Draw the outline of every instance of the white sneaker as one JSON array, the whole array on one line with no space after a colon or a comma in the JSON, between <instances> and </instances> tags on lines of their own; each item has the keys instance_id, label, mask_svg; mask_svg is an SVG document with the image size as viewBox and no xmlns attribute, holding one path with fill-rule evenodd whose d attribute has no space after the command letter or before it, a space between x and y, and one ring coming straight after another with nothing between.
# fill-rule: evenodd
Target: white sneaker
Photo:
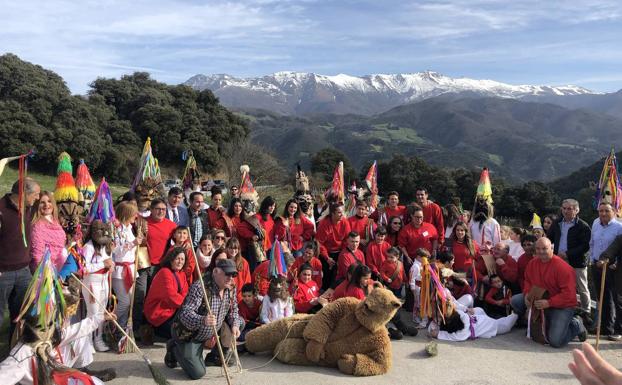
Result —
<instances>
[{"instance_id":1,"label":"white sneaker","mask_svg":"<svg viewBox=\"0 0 622 385\"><path fill-rule=\"evenodd\" d=\"M110 347L105 343L103 339L95 339L93 345L96 351L99 352L106 352L110 350Z\"/></svg>"}]
</instances>

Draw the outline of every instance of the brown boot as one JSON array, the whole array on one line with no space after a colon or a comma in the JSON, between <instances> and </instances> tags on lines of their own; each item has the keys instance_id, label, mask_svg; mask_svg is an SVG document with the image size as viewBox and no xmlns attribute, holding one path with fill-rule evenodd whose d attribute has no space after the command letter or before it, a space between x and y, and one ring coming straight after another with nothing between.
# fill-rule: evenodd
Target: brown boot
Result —
<instances>
[{"instance_id":1,"label":"brown boot","mask_svg":"<svg viewBox=\"0 0 622 385\"><path fill-rule=\"evenodd\" d=\"M153 345L154 333L153 329L151 325L145 324L146 325L141 325L139 332L140 331L141 344L145 346L149 346Z\"/></svg>"}]
</instances>

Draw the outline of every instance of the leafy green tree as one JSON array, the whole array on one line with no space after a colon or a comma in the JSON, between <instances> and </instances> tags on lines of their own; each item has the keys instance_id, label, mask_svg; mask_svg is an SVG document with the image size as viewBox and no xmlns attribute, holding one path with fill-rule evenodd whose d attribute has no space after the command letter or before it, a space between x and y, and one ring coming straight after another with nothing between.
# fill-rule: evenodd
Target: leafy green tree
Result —
<instances>
[{"instance_id":1,"label":"leafy green tree","mask_svg":"<svg viewBox=\"0 0 622 385\"><path fill-rule=\"evenodd\" d=\"M350 183L351 179L356 178L356 172L347 156L340 151L333 148L324 148L313 155L311 159L311 172L319 175L327 182L331 182L335 168L340 161L343 161L344 165L344 180L346 184Z\"/></svg>"}]
</instances>

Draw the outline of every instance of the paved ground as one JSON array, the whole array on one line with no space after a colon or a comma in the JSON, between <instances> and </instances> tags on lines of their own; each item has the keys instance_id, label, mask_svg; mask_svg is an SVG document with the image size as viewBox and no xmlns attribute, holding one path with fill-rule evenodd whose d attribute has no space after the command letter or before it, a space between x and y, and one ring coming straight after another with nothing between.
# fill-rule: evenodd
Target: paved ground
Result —
<instances>
[{"instance_id":1,"label":"paved ground","mask_svg":"<svg viewBox=\"0 0 622 385\"><path fill-rule=\"evenodd\" d=\"M342 375L337 369L300 367L285 365L275 360L266 366L232 375L232 383L237 384L266 384L275 385L296 383L303 384L368 384L469 385L484 384L496 385L509 384L513 385L577 384L566 365L571 359L571 350L580 344L576 342L563 349L555 349L532 342L524 337L525 329L518 329L506 335L487 340L483 339L458 343L439 342L439 355L429 359L424 352L424 346L429 341L424 332L416 337L407 337L403 340L393 342L393 368L387 375L361 378ZM149 371L138 356L109 353L98 353L93 368L115 367L119 378L107 384L116 385L153 385ZM158 343L153 347L145 350L158 367L168 378L171 384L181 384L189 381L180 369L169 369L163 365L164 343ZM622 343L606 342L601 343L601 352L606 359L617 367L622 369ZM263 366L271 357L267 355L241 356L242 366L247 369ZM219 368L209 368L206 376L194 383L227 384Z\"/></svg>"}]
</instances>

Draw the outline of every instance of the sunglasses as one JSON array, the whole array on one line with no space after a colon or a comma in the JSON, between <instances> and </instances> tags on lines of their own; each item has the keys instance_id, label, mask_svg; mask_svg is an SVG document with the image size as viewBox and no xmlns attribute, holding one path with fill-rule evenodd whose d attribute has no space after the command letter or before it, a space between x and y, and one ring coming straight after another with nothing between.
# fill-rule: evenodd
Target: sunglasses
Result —
<instances>
[{"instance_id":1,"label":"sunglasses","mask_svg":"<svg viewBox=\"0 0 622 385\"><path fill-rule=\"evenodd\" d=\"M226 238L223 236L216 236L215 239L225 240L224 239Z\"/></svg>"},{"instance_id":2,"label":"sunglasses","mask_svg":"<svg viewBox=\"0 0 622 385\"><path fill-rule=\"evenodd\" d=\"M393 222L390 224L395 225L401 225L401 222Z\"/></svg>"}]
</instances>

